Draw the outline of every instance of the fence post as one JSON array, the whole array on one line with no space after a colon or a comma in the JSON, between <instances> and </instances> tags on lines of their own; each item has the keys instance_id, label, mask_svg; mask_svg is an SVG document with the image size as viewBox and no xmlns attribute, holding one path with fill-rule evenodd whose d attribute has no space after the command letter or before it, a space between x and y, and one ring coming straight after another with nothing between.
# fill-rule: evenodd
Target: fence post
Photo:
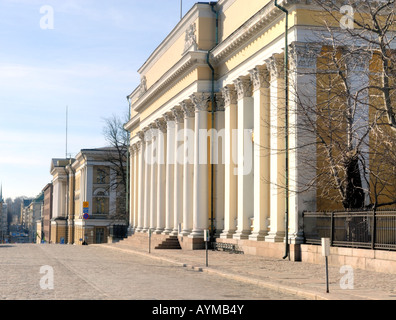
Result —
<instances>
[{"instance_id":1,"label":"fence post","mask_svg":"<svg viewBox=\"0 0 396 320\"><path fill-rule=\"evenodd\" d=\"M372 228L371 237L372 235L371 244L371 249L375 249L375 245L376 231L376 211L377 210L373 209L373 219Z\"/></svg>"},{"instance_id":2,"label":"fence post","mask_svg":"<svg viewBox=\"0 0 396 320\"><path fill-rule=\"evenodd\" d=\"M331 224L330 229L331 227L330 234L330 246L333 246L334 234L334 212L331 212Z\"/></svg>"}]
</instances>

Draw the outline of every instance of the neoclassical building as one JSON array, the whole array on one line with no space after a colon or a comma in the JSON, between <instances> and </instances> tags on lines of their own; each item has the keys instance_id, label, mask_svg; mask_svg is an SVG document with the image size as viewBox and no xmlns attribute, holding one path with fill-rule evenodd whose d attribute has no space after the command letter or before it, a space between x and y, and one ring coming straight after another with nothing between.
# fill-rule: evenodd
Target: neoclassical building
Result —
<instances>
[{"instance_id":1,"label":"neoclassical building","mask_svg":"<svg viewBox=\"0 0 396 320\"><path fill-rule=\"evenodd\" d=\"M311 1L280 1L289 13L288 44L285 55L285 14L271 0L220 0L214 3L196 3L140 68L141 84L128 96L131 112L130 121L124 126L130 133L130 191L130 225L137 234L151 230L154 234L178 236L183 249L203 248L203 231L208 228L216 242L238 243L247 253L282 256L285 249L292 258L296 258L302 241L302 211L317 209L316 188L298 191L299 186L312 179L316 173L309 170L306 159L300 160L298 149L299 145L313 145L311 163L316 162L314 137L300 134L300 130L289 130L285 139L285 105L291 112L286 116L292 128L298 128L300 120L298 113L293 113L297 108L297 96L306 103L316 104L317 62L324 48L313 31L314 20ZM350 81L362 81L362 76L356 71ZM287 58L288 78L284 77ZM286 92L286 80L290 84Z\"/></svg>"},{"instance_id":2,"label":"neoclassical building","mask_svg":"<svg viewBox=\"0 0 396 320\"><path fill-rule=\"evenodd\" d=\"M52 159L50 172L53 177L52 184L52 215L50 233L51 243L82 244L84 240L89 244L107 243L112 225L125 225L126 221L124 208L125 194L116 182L117 178L115 166L111 161L114 157L114 148L83 149L72 159ZM86 212L87 216L83 217Z\"/></svg>"}]
</instances>

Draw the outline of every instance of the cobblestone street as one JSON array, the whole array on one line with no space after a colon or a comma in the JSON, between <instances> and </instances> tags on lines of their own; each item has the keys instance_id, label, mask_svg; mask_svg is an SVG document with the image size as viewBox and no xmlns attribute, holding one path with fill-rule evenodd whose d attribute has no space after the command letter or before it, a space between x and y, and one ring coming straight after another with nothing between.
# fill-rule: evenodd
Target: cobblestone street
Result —
<instances>
[{"instance_id":1,"label":"cobblestone street","mask_svg":"<svg viewBox=\"0 0 396 320\"><path fill-rule=\"evenodd\" d=\"M295 295L279 292L253 285L247 285L241 282L228 279L215 275L184 268L166 261L161 261L138 255L129 254L116 250L112 250L99 246L43 245L27 244L0 245L0 298L5 300L142 300L264 300L303 299ZM52 275L47 270L53 270L53 289L46 289Z\"/></svg>"}]
</instances>

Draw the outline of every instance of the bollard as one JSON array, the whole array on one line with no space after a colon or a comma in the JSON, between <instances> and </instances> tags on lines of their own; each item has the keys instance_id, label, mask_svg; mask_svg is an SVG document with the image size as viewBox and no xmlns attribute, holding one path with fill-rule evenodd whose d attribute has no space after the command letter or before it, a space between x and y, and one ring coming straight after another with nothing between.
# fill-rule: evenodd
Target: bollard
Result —
<instances>
[{"instance_id":1,"label":"bollard","mask_svg":"<svg viewBox=\"0 0 396 320\"><path fill-rule=\"evenodd\" d=\"M326 293L329 293L329 289L328 270L328 257L330 254L330 238L323 238L321 239L322 249L322 256L326 257L325 258L326 277Z\"/></svg>"},{"instance_id":2,"label":"bollard","mask_svg":"<svg viewBox=\"0 0 396 320\"><path fill-rule=\"evenodd\" d=\"M204 230L204 238L206 253L206 267L208 267L208 243L210 240L209 230Z\"/></svg>"}]
</instances>

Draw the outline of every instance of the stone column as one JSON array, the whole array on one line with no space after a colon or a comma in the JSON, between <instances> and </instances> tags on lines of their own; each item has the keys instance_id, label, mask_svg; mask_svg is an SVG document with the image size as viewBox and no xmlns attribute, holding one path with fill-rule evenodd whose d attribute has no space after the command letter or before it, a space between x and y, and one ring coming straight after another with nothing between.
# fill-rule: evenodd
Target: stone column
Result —
<instances>
[{"instance_id":1,"label":"stone column","mask_svg":"<svg viewBox=\"0 0 396 320\"><path fill-rule=\"evenodd\" d=\"M183 172L184 150L184 145L180 145L179 141L184 141L184 114L179 106L172 109L172 112L175 119L175 139L174 144L175 148L174 177L174 188L173 192L174 204L174 224L173 228L172 235L178 235L178 229L179 223L183 223Z\"/></svg>"},{"instance_id":2,"label":"stone column","mask_svg":"<svg viewBox=\"0 0 396 320\"><path fill-rule=\"evenodd\" d=\"M133 195L131 195L134 199L134 223L133 227L135 231L136 230L138 225L138 217L139 191L139 180L138 178L140 173L139 170L139 158L140 142L138 142L133 145L134 153L134 167L133 182L134 188L133 186L134 191Z\"/></svg>"},{"instance_id":3,"label":"stone column","mask_svg":"<svg viewBox=\"0 0 396 320\"><path fill-rule=\"evenodd\" d=\"M170 234L174 228L174 178L175 156L175 118L172 112L169 112L163 115L166 122L167 133L166 134L166 162L165 203L165 229L163 233L166 235Z\"/></svg>"},{"instance_id":4,"label":"stone column","mask_svg":"<svg viewBox=\"0 0 396 320\"><path fill-rule=\"evenodd\" d=\"M89 210L89 214L92 215L93 209L93 165L88 165L88 163L87 162L86 173L86 201L88 201L90 206Z\"/></svg>"},{"instance_id":5,"label":"stone column","mask_svg":"<svg viewBox=\"0 0 396 320\"><path fill-rule=\"evenodd\" d=\"M150 195L151 187L151 167L150 163L151 159L151 132L148 127L144 129L145 133L144 139L145 149L144 164L145 168L144 173L145 171L144 182L145 180L144 189L144 211L143 228L142 232L148 232L150 225L150 215L151 193Z\"/></svg>"},{"instance_id":6,"label":"stone column","mask_svg":"<svg viewBox=\"0 0 396 320\"><path fill-rule=\"evenodd\" d=\"M194 168L194 107L190 100L184 100L181 104L184 114L184 135L183 180L183 226L182 235L185 236L189 235L191 233L193 226L193 212L192 208L193 204L193 190Z\"/></svg>"},{"instance_id":7,"label":"stone column","mask_svg":"<svg viewBox=\"0 0 396 320\"><path fill-rule=\"evenodd\" d=\"M321 51L321 46L314 43L303 43L295 42L290 46L289 69L289 124L290 126L289 133L289 229L288 234L290 243L303 243L303 231L301 227L302 213L304 210L311 211L316 211L316 164L317 160L316 143L316 136L311 127L306 130L305 118L301 113L301 106L311 108L317 104L317 84L316 70L317 58ZM307 186L312 186L308 190ZM312 113L311 117L315 117Z\"/></svg>"},{"instance_id":8,"label":"stone column","mask_svg":"<svg viewBox=\"0 0 396 320\"><path fill-rule=\"evenodd\" d=\"M237 169L235 161L234 162L237 147L237 140L234 136L237 128L237 94L234 85L228 85L222 89L222 93L225 105L224 117L225 117L224 123L225 129L225 171L224 184L225 188L224 193L224 228L219 238L232 238L236 230L237 208Z\"/></svg>"},{"instance_id":9,"label":"stone column","mask_svg":"<svg viewBox=\"0 0 396 320\"><path fill-rule=\"evenodd\" d=\"M270 211L270 193L269 189L270 183L270 159L269 155L270 139L270 130L269 115L270 103L269 80L269 72L266 67L258 66L250 71L253 85L254 111L254 189L254 219L253 232L248 238L254 240L263 240L268 233L268 229L267 225Z\"/></svg>"},{"instance_id":10,"label":"stone column","mask_svg":"<svg viewBox=\"0 0 396 320\"><path fill-rule=\"evenodd\" d=\"M158 172L158 129L155 123L150 125L151 137L151 155L150 164L151 169L150 192L150 221L149 226L151 231L153 232L156 230L157 216L157 206Z\"/></svg>"},{"instance_id":11,"label":"stone column","mask_svg":"<svg viewBox=\"0 0 396 320\"><path fill-rule=\"evenodd\" d=\"M285 148L284 119L285 113L284 109L285 105L285 88L283 55L275 54L265 61L271 74L270 91L271 102L270 109L270 198L270 229L268 235L265 240L271 242L279 242L284 241L285 231L285 167Z\"/></svg>"},{"instance_id":12,"label":"stone column","mask_svg":"<svg viewBox=\"0 0 396 320\"><path fill-rule=\"evenodd\" d=\"M155 233L160 234L165 230L166 211L166 163L165 159L166 155L167 123L163 118L156 120L157 132L157 196L157 223Z\"/></svg>"},{"instance_id":13,"label":"stone column","mask_svg":"<svg viewBox=\"0 0 396 320\"><path fill-rule=\"evenodd\" d=\"M247 239L251 231L251 218L253 218L254 203L253 178L253 147L252 140L253 118L253 111L252 84L249 77L239 77L234 83L237 91L238 99L238 185L238 221L237 230L234 236L235 239Z\"/></svg>"},{"instance_id":14,"label":"stone column","mask_svg":"<svg viewBox=\"0 0 396 320\"><path fill-rule=\"evenodd\" d=\"M129 148L130 159L129 184L129 195L130 193L128 207L129 205L129 231L130 231L134 230L135 226L135 213L134 209L135 205L134 196L135 189L134 189L135 167L135 147L136 146L132 145Z\"/></svg>"},{"instance_id":15,"label":"stone column","mask_svg":"<svg viewBox=\"0 0 396 320\"><path fill-rule=\"evenodd\" d=\"M137 134L140 140L137 144L138 160L138 185L137 190L138 196L137 194L138 200L138 220L137 231L142 233L144 226L145 194L144 195L145 187L145 160L144 162L145 149L144 132L140 130Z\"/></svg>"},{"instance_id":16,"label":"stone column","mask_svg":"<svg viewBox=\"0 0 396 320\"><path fill-rule=\"evenodd\" d=\"M193 230L189 237L192 238L203 238L203 231L208 228L208 214L209 210L208 193L208 165L207 148L208 112L208 102L210 95L206 93L196 93L190 97L195 107L195 122L194 145L194 168L193 191Z\"/></svg>"}]
</instances>

